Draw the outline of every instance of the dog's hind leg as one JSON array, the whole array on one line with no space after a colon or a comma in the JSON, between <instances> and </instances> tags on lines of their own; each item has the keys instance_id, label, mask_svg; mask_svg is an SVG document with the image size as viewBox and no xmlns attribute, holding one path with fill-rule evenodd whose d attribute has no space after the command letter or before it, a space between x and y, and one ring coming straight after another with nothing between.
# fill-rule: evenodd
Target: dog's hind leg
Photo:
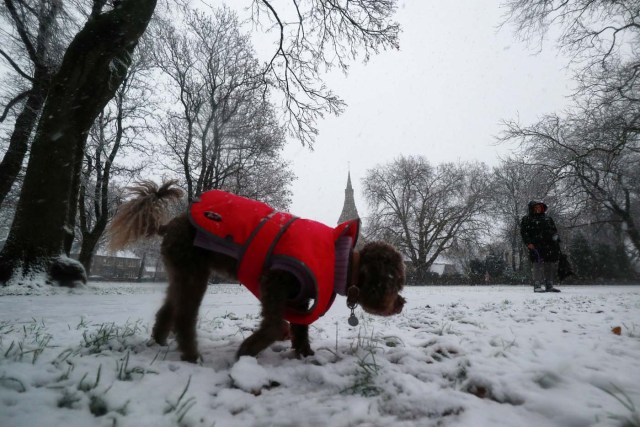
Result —
<instances>
[{"instance_id":1,"label":"dog's hind leg","mask_svg":"<svg viewBox=\"0 0 640 427\"><path fill-rule=\"evenodd\" d=\"M195 363L199 356L197 345L196 332L197 317L200 305L207 287L209 272L206 268L196 268L187 272L181 272L176 275L175 279L180 285L180 292L176 292L172 297L174 304L175 315L174 316L174 328L182 360Z\"/></svg>"},{"instance_id":2,"label":"dog's hind leg","mask_svg":"<svg viewBox=\"0 0 640 427\"><path fill-rule=\"evenodd\" d=\"M262 320L259 329L243 341L237 353L237 358L247 355L251 356L255 356L275 341L282 339L283 335L283 314L290 291L288 285L290 274L277 271L273 271L266 274L261 284L261 299L262 311L261 309Z\"/></svg>"},{"instance_id":3,"label":"dog's hind leg","mask_svg":"<svg viewBox=\"0 0 640 427\"><path fill-rule=\"evenodd\" d=\"M171 300L170 293L169 293L163 305L156 314L156 318L152 333L152 337L154 341L161 345L166 345L166 340L173 326L174 316L174 308Z\"/></svg>"}]
</instances>

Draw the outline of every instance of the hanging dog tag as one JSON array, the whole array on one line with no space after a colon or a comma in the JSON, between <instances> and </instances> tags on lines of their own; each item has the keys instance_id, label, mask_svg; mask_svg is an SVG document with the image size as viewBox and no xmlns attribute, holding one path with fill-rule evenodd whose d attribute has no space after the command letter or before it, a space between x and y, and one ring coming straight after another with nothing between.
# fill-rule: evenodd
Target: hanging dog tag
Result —
<instances>
[{"instance_id":1,"label":"hanging dog tag","mask_svg":"<svg viewBox=\"0 0 640 427\"><path fill-rule=\"evenodd\" d=\"M351 309L351 314L349 318L348 317L348 322L350 326L357 326L359 322L357 318L354 313L355 308L357 304L359 293L359 289L353 285L348 288L347 293L347 307Z\"/></svg>"},{"instance_id":2,"label":"hanging dog tag","mask_svg":"<svg viewBox=\"0 0 640 427\"><path fill-rule=\"evenodd\" d=\"M353 312L352 312L349 318L348 317L348 322L350 326L357 326L359 322L357 318Z\"/></svg>"}]
</instances>

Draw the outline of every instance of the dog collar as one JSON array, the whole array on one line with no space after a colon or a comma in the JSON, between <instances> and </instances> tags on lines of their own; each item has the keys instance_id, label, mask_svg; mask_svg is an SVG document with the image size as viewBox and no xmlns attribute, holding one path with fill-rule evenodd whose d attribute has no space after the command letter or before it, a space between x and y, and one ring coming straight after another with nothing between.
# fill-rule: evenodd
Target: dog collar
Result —
<instances>
[{"instance_id":1,"label":"dog collar","mask_svg":"<svg viewBox=\"0 0 640 427\"><path fill-rule=\"evenodd\" d=\"M338 238L335 244L335 257L334 280L334 292L339 295L346 296L350 273L350 266L352 255L353 239L349 236L343 236Z\"/></svg>"},{"instance_id":2,"label":"dog collar","mask_svg":"<svg viewBox=\"0 0 640 427\"><path fill-rule=\"evenodd\" d=\"M351 261L349 265L350 271L349 270L350 282L347 291L347 306L351 311L348 321L350 326L357 326L359 322L354 312L359 300L359 289L357 283L360 257L359 256L359 252L353 251L351 255Z\"/></svg>"}]
</instances>

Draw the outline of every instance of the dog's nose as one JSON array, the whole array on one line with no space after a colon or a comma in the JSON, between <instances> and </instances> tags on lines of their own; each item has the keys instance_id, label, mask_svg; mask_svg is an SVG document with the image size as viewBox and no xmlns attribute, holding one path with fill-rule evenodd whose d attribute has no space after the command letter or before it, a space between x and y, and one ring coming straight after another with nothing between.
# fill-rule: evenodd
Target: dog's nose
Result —
<instances>
[{"instance_id":1,"label":"dog's nose","mask_svg":"<svg viewBox=\"0 0 640 427\"><path fill-rule=\"evenodd\" d=\"M406 301L402 296L398 296L396 300L394 310L394 314L397 314L401 312L403 308Z\"/></svg>"}]
</instances>

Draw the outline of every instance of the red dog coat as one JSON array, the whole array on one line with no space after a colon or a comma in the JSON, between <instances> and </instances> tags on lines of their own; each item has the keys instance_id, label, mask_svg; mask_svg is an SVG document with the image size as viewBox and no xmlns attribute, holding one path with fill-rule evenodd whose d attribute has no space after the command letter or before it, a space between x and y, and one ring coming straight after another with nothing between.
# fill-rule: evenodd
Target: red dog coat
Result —
<instances>
[{"instance_id":1,"label":"red dog coat","mask_svg":"<svg viewBox=\"0 0 640 427\"><path fill-rule=\"evenodd\" d=\"M260 298L260 276L266 270L284 270L294 275L300 284L299 293L290 296L290 303L284 314L285 319L296 324L310 324L327 311L332 303L336 293L345 294L349 255L357 240L359 229L359 219L348 221L332 228L315 221L296 217L288 213L278 212L264 203L217 190L213 190L204 193L190 207L190 220L198 231L194 242L195 246L228 255L238 260L237 277L256 297ZM294 308L296 301L311 299L314 303L305 312Z\"/></svg>"}]
</instances>

